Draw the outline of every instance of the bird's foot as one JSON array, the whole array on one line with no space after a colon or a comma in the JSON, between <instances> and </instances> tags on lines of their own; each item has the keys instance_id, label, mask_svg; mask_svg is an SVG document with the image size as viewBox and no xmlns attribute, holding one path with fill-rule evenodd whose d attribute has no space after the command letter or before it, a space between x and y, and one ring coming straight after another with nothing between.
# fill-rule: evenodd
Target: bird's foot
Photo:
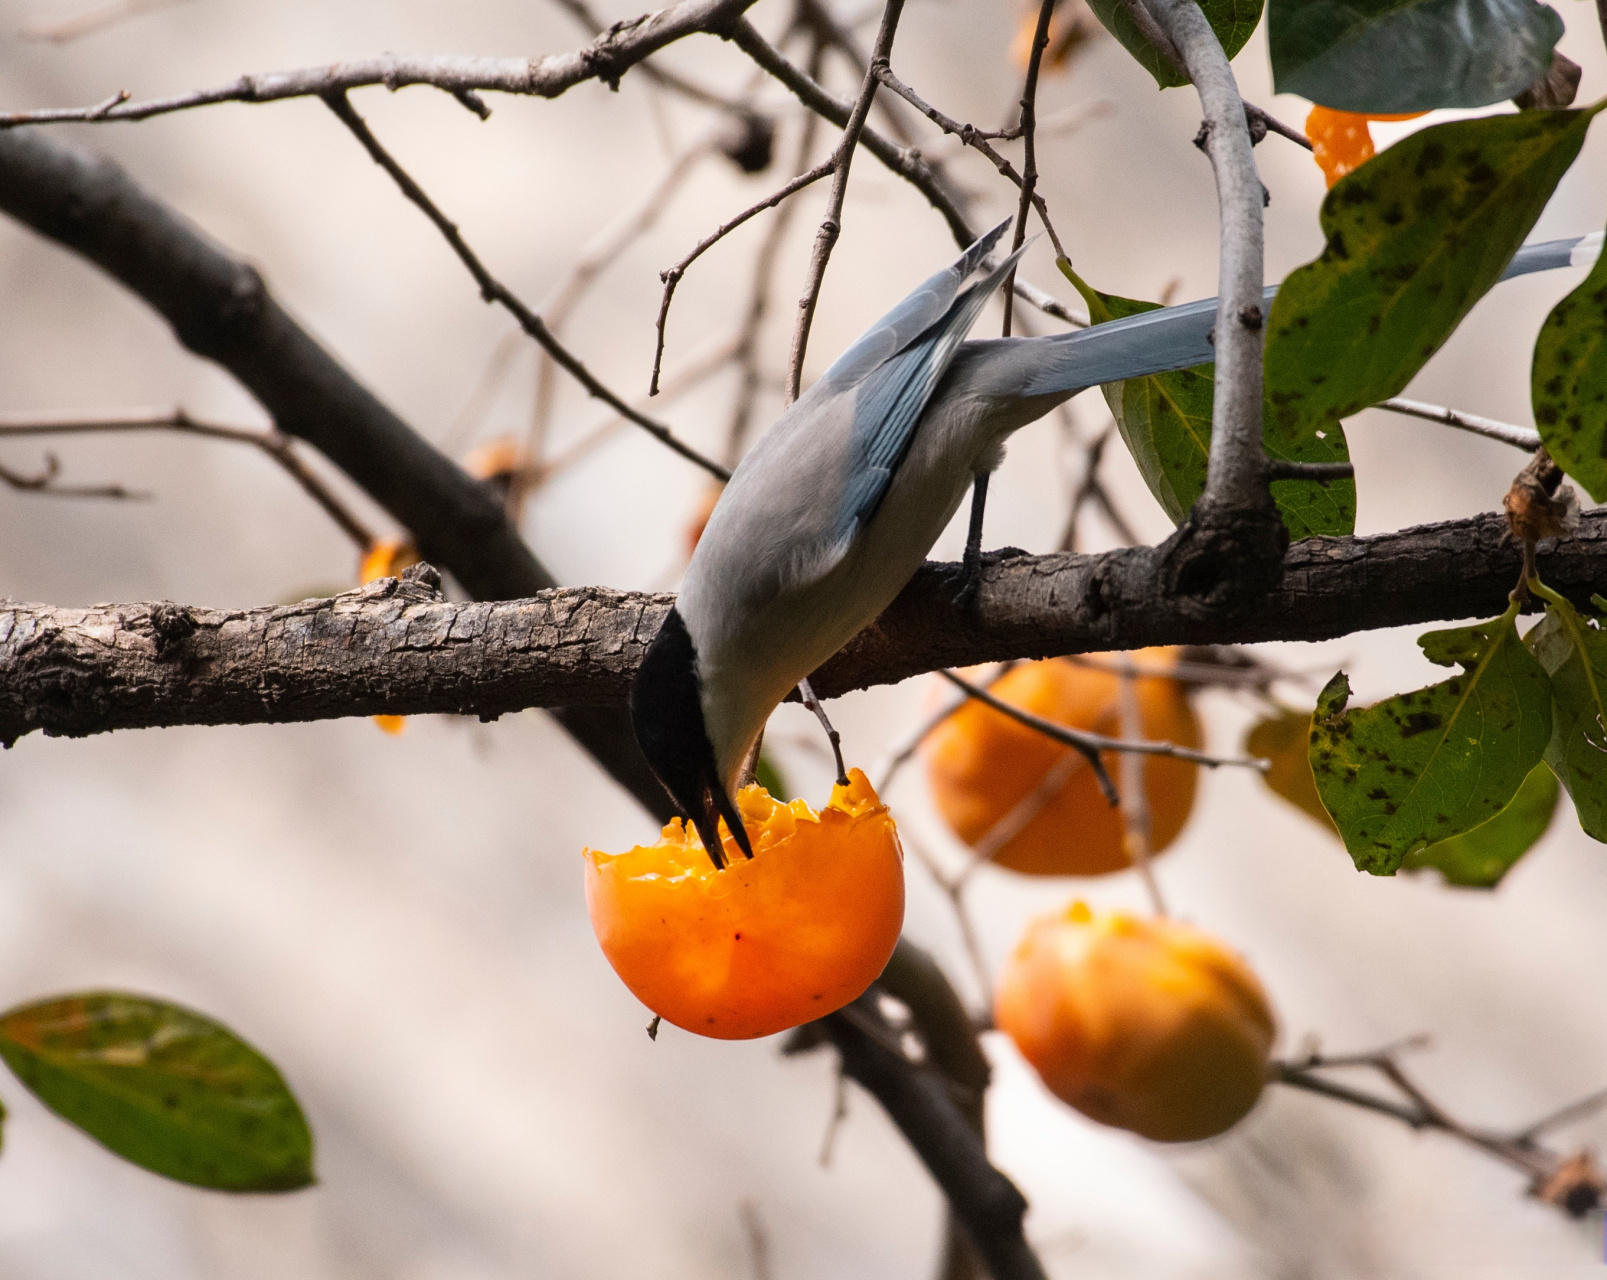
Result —
<instances>
[{"instance_id":1,"label":"bird's foot","mask_svg":"<svg viewBox=\"0 0 1607 1280\"><path fill-rule=\"evenodd\" d=\"M975 604L981 584L984 568L1030 554L1022 549L1014 547L1005 547L993 551L985 552L972 552L969 547L957 570L951 569L950 574L958 579L958 585L952 601L955 607L963 612L970 612Z\"/></svg>"}]
</instances>

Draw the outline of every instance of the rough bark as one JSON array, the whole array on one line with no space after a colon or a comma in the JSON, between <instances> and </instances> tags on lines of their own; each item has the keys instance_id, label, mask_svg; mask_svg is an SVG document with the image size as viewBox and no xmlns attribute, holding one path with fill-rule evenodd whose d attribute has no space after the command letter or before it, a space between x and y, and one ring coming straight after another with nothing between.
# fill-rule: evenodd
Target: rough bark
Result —
<instances>
[{"instance_id":1,"label":"rough bark","mask_svg":"<svg viewBox=\"0 0 1607 1280\"><path fill-rule=\"evenodd\" d=\"M552 589L517 601L452 603L439 599L434 572L425 567L334 598L251 610L211 610L161 602L75 608L0 604L0 742L37 729L62 737L162 725L287 722L372 714L460 713L489 718L536 705L621 709L632 675L673 597L595 588ZM953 566L930 565L881 618L811 679L823 696L977 662L1164 644L1329 639L1365 629L1495 615L1517 579L1522 554L1494 515L1363 538L1313 538L1289 548L1280 586L1251 611L1230 619L1201 615L1156 578L1151 548L1092 555L1016 556L991 565L970 613L952 604ZM1584 605L1592 592L1607 592L1607 511L1586 515L1576 537L1539 556L1544 581Z\"/></svg>"}]
</instances>

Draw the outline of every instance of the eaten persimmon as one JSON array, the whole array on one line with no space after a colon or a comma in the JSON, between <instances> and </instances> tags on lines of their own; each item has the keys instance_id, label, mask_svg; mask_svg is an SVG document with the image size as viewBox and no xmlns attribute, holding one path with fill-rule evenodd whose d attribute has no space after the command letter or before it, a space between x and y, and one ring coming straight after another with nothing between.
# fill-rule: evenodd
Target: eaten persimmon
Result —
<instances>
[{"instance_id":1,"label":"eaten persimmon","mask_svg":"<svg viewBox=\"0 0 1607 1280\"><path fill-rule=\"evenodd\" d=\"M1375 147L1370 130L1370 121L1388 122L1415 119L1426 112L1395 114L1369 114L1346 112L1318 105L1308 114L1305 132L1312 145L1313 157L1324 173L1328 187L1332 187L1342 178L1375 156Z\"/></svg>"},{"instance_id":2,"label":"eaten persimmon","mask_svg":"<svg viewBox=\"0 0 1607 1280\"><path fill-rule=\"evenodd\" d=\"M1100 875L1129 867L1122 814L1108 804L1093 772L1080 754L986 705L971 700L939 725L922 745L936 809L961 840L976 848L1008 818L1022 824L994 853L992 862L1022 873L1040 875ZM988 688L1004 702L1059 724L1112 737L1121 737L1120 675L1059 658L1016 666ZM1145 760L1144 777L1151 822L1151 851L1158 854L1174 840L1191 814L1198 766L1176 758L1152 755ZM1141 675L1134 682L1145 738L1199 748L1202 736L1182 683L1167 676ZM1131 655L1139 670L1164 669L1176 663L1175 649L1149 649ZM1121 772L1114 753L1101 754L1113 781ZM1113 655L1088 655L1096 663Z\"/></svg>"},{"instance_id":3,"label":"eaten persimmon","mask_svg":"<svg viewBox=\"0 0 1607 1280\"><path fill-rule=\"evenodd\" d=\"M1080 901L1030 925L999 977L993 1017L1056 1096L1094 1120L1164 1142L1203 1140L1225 1131L1251 1111L1262 1089L1277 1025L1264 989L1243 960L1205 932L1167 918L1143 919L1118 911L1095 913Z\"/></svg>"},{"instance_id":4,"label":"eaten persimmon","mask_svg":"<svg viewBox=\"0 0 1607 1280\"><path fill-rule=\"evenodd\" d=\"M818 815L801 800L779 803L762 786L748 785L736 799L755 854L747 860L727 832L722 832L726 867L717 871L694 829L677 817L664 827L658 841L616 856L586 849L586 899L594 931L612 967L632 992L654 1013L685 1030L719 1039L745 1039L773 1034L837 1010L862 994L883 970L899 937L905 911L902 854L894 822L865 777L857 768Z\"/></svg>"}]
</instances>

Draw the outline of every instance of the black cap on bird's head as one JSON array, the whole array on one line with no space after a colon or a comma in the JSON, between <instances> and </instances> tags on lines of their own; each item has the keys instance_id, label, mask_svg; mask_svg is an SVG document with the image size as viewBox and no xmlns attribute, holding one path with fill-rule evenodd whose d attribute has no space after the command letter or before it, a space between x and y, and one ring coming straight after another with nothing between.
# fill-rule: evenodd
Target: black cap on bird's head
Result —
<instances>
[{"instance_id":1,"label":"black cap on bird's head","mask_svg":"<svg viewBox=\"0 0 1607 1280\"><path fill-rule=\"evenodd\" d=\"M676 804L694 825L717 869L726 865L717 822L722 817L745 856L753 856L747 832L719 774L703 715L694 644L681 614L673 605L635 675L630 696L630 710L637 741L649 765Z\"/></svg>"}]
</instances>

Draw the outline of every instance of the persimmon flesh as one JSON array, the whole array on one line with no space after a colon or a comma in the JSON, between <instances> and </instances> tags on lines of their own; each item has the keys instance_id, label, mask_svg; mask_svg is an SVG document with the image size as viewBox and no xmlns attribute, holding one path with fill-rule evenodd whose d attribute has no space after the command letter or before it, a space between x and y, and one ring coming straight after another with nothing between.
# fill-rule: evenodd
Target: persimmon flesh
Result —
<instances>
[{"instance_id":1,"label":"persimmon flesh","mask_svg":"<svg viewBox=\"0 0 1607 1280\"><path fill-rule=\"evenodd\" d=\"M940 724L922 744L929 781L937 810L960 839L974 847L1030 798L1054 769L1071 770L1035 812L995 853L992 862L1018 872L1037 875L1100 875L1129 867L1122 813L1107 802L1090 767L1081 756L1030 727L974 700ZM1060 658L1015 666L989 688L1002 701L1059 724L1112 737L1121 737L1120 677L1112 672ZM1151 821L1151 853L1165 849L1181 831L1192 809L1198 766L1178 758L1149 756L1143 774ZM1181 683L1165 676L1142 675L1134 683L1145 738L1198 748L1201 731ZM1148 649L1131 655L1139 669L1164 668L1177 660L1173 649ZM1120 766L1114 753L1102 753L1102 762L1119 787ZM1114 655L1089 655L1098 662Z\"/></svg>"},{"instance_id":2,"label":"persimmon flesh","mask_svg":"<svg viewBox=\"0 0 1607 1280\"><path fill-rule=\"evenodd\" d=\"M654 1013L685 1030L720 1039L748 1039L772 1034L835 1011L862 994L884 969L901 931L904 909L902 854L894 821L857 768L817 816L801 799L781 804L758 784L744 788L736 800L755 852L750 861L723 831L726 868L717 871L693 828L676 818L664 827L657 842L616 855L586 850L586 897L593 928L608 960L628 988Z\"/></svg>"},{"instance_id":3,"label":"persimmon flesh","mask_svg":"<svg viewBox=\"0 0 1607 1280\"><path fill-rule=\"evenodd\" d=\"M1094 912L1078 901L1064 911L1031 924L999 977L993 1017L1056 1096L1096 1121L1165 1142L1200 1140L1224 1132L1250 1111L1261 1091L1277 1026L1265 992L1244 961L1205 932L1166 918L1144 919L1121 912Z\"/></svg>"},{"instance_id":4,"label":"persimmon flesh","mask_svg":"<svg viewBox=\"0 0 1607 1280\"><path fill-rule=\"evenodd\" d=\"M1312 145L1314 159L1323 171L1329 187L1373 157L1376 149L1370 132L1370 121L1388 122L1415 119L1426 112L1398 114L1364 114L1341 111L1318 105L1312 109L1306 120L1306 133Z\"/></svg>"}]
</instances>

